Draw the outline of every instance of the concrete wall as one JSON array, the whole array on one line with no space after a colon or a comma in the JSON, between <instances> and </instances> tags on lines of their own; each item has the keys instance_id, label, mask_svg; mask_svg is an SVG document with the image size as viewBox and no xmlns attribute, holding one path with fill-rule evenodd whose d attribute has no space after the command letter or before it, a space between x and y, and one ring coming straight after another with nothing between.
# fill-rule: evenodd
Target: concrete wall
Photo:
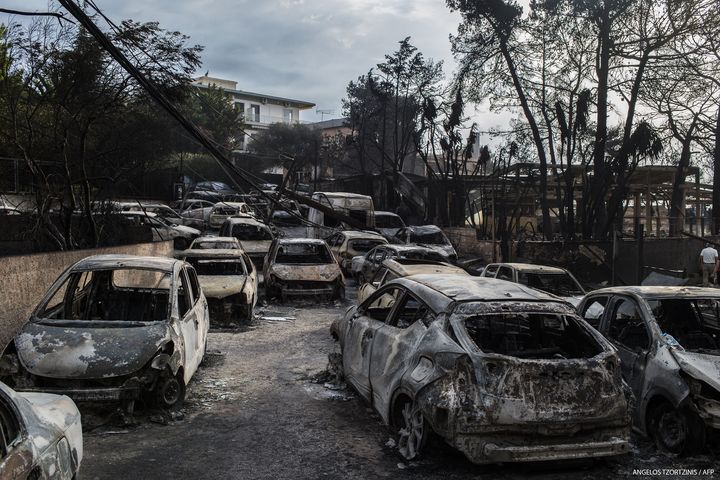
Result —
<instances>
[{"instance_id":1,"label":"concrete wall","mask_svg":"<svg viewBox=\"0 0 720 480\"><path fill-rule=\"evenodd\" d=\"M4 257L0 258L0 278L2 282L0 301L0 349L4 349L27 319L48 288L67 267L87 256L102 254L124 254L158 256L172 256L173 246L171 241L94 249L45 253Z\"/></svg>"}]
</instances>

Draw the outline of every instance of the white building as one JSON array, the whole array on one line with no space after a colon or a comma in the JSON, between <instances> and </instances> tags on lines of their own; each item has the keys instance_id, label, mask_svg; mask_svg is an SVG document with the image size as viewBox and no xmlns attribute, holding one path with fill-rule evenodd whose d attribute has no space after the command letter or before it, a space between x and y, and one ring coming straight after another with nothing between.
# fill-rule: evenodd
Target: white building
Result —
<instances>
[{"instance_id":1,"label":"white building","mask_svg":"<svg viewBox=\"0 0 720 480\"><path fill-rule=\"evenodd\" d=\"M266 129L273 123L300 123L300 111L313 108L316 104L309 102L240 90L236 89L238 82L205 76L195 79L194 84L200 87L216 86L223 89L231 99L236 108L244 117L247 132L250 136L255 132ZM252 141L251 137L245 135L240 141L238 150L242 152L246 150L248 143Z\"/></svg>"}]
</instances>

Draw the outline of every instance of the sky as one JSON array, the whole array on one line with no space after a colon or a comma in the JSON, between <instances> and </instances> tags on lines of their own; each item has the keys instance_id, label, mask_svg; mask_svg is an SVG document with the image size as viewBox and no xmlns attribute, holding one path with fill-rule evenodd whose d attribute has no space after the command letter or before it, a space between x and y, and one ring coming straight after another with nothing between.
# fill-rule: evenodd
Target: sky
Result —
<instances>
[{"instance_id":1,"label":"sky","mask_svg":"<svg viewBox=\"0 0 720 480\"><path fill-rule=\"evenodd\" d=\"M182 32L190 36L190 43L204 45L203 65L197 73L238 81L238 89L313 102L316 107L301 114L301 120L319 122L322 116L315 109L332 110L324 119L341 117L341 103L347 84L383 60L384 55L396 50L398 42L408 36L425 57L443 61L448 77L456 66L450 51L449 35L456 32L460 19L458 14L450 12L442 0L124 0L95 0L96 4L116 23L128 18L138 21L159 21L161 27ZM47 0L6 0L3 7L35 11L47 9Z\"/></svg>"}]
</instances>

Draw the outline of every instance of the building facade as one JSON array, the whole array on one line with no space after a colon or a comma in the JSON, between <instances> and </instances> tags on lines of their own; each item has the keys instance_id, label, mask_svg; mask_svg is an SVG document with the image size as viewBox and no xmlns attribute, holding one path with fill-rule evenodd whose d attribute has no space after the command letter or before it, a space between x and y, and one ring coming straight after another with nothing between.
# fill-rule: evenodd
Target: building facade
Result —
<instances>
[{"instance_id":1,"label":"building facade","mask_svg":"<svg viewBox=\"0 0 720 480\"><path fill-rule=\"evenodd\" d=\"M238 154L247 151L247 146L252 140L253 133L266 129L273 123L300 123L300 111L313 108L315 104L310 102L245 91L237 89L237 82L233 81L206 76L202 76L194 80L194 85L204 89L213 86L221 88L225 91L239 113L243 115L246 126L247 135L241 136L238 150Z\"/></svg>"}]
</instances>

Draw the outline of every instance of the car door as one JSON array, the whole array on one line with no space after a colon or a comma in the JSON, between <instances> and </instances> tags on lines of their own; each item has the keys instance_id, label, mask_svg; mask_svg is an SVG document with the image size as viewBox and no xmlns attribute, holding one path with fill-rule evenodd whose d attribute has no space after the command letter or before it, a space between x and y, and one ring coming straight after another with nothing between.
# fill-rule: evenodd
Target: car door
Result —
<instances>
[{"instance_id":1,"label":"car door","mask_svg":"<svg viewBox=\"0 0 720 480\"><path fill-rule=\"evenodd\" d=\"M346 378L366 400L371 401L371 394L369 376L372 341L376 330L383 326L390 315L396 301L402 295L402 288L393 285L378 291L359 306L353 316L348 319L346 332L343 345L343 367Z\"/></svg>"},{"instance_id":2,"label":"car door","mask_svg":"<svg viewBox=\"0 0 720 480\"><path fill-rule=\"evenodd\" d=\"M362 284L358 289L358 295L357 293L358 302L361 303L366 299L380 287L383 278L384 278L388 271L386 267L382 266L376 273L373 278L369 281Z\"/></svg>"},{"instance_id":3,"label":"car door","mask_svg":"<svg viewBox=\"0 0 720 480\"><path fill-rule=\"evenodd\" d=\"M393 394L398 387L401 379L409 366L417 346L426 332L429 324L435 319L435 315L427 305L410 292L406 291L402 298L398 299L394 308L384 325L375 332L372 344L370 366L370 384L373 405L380 412L388 412Z\"/></svg>"},{"instance_id":4,"label":"car door","mask_svg":"<svg viewBox=\"0 0 720 480\"><path fill-rule=\"evenodd\" d=\"M382 262L386 255L386 250L382 247L376 247L368 256L363 264L361 271L361 276L364 281L368 281L372 278Z\"/></svg>"},{"instance_id":5,"label":"car door","mask_svg":"<svg viewBox=\"0 0 720 480\"><path fill-rule=\"evenodd\" d=\"M496 275L498 270L499 266L498 264L490 264L486 266L481 275L483 277L495 278Z\"/></svg>"},{"instance_id":6,"label":"car door","mask_svg":"<svg viewBox=\"0 0 720 480\"><path fill-rule=\"evenodd\" d=\"M197 306L198 300L193 295L198 293L193 291L185 267L183 267L179 273L177 293L179 320L179 328L183 339L184 357L184 379L187 384L199 365L203 353L201 349L201 341L205 342L201 336L201 329Z\"/></svg>"},{"instance_id":7,"label":"car door","mask_svg":"<svg viewBox=\"0 0 720 480\"><path fill-rule=\"evenodd\" d=\"M651 338L649 329L642 315L641 310L635 299L624 296L614 296L604 320L602 332L617 348L621 363L621 369L623 377L638 399L641 392L647 355L649 350Z\"/></svg>"},{"instance_id":8,"label":"car door","mask_svg":"<svg viewBox=\"0 0 720 480\"><path fill-rule=\"evenodd\" d=\"M500 266L498 270L495 278L512 282L515 282L515 278L513 269L509 267L505 266Z\"/></svg>"},{"instance_id":9,"label":"car door","mask_svg":"<svg viewBox=\"0 0 720 480\"><path fill-rule=\"evenodd\" d=\"M33 459L33 448L28 438L22 433L20 416L4 393L0 391L0 479L21 479L30 478L31 471L37 459Z\"/></svg>"}]
</instances>

